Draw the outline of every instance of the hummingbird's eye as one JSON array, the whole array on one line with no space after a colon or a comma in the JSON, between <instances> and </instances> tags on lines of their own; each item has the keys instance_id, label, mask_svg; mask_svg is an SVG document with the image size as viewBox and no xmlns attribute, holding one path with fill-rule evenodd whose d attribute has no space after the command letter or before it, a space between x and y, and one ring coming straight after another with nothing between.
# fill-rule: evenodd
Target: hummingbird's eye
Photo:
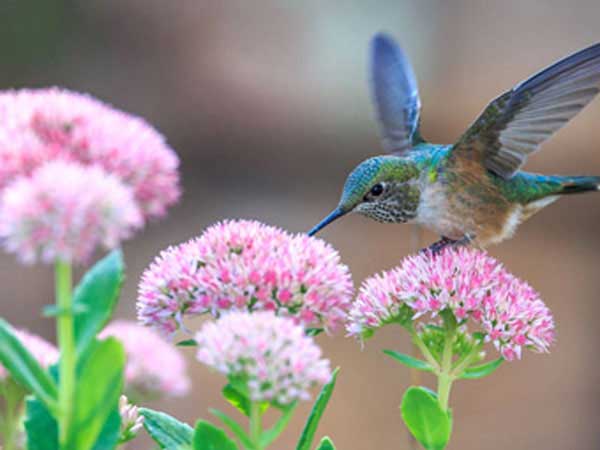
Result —
<instances>
[{"instance_id":1,"label":"hummingbird's eye","mask_svg":"<svg viewBox=\"0 0 600 450\"><path fill-rule=\"evenodd\" d=\"M384 190L383 184L379 183L377 184L376 184L371 188L370 193L372 196L376 197L382 194Z\"/></svg>"}]
</instances>

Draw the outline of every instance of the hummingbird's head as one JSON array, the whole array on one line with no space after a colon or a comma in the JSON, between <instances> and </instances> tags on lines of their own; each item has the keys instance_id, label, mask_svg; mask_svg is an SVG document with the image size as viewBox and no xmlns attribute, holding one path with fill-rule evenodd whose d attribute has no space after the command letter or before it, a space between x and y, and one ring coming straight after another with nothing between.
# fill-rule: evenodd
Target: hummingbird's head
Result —
<instances>
[{"instance_id":1,"label":"hummingbird's head","mask_svg":"<svg viewBox=\"0 0 600 450\"><path fill-rule=\"evenodd\" d=\"M387 222L391 223L406 222L415 217L420 197L420 192L416 182L419 177L419 170L417 166L410 158L387 155L370 158L359 164L350 174L345 183L339 204L335 209L309 232L311 236L338 218L350 212L356 212L381 222Z\"/></svg>"}]
</instances>

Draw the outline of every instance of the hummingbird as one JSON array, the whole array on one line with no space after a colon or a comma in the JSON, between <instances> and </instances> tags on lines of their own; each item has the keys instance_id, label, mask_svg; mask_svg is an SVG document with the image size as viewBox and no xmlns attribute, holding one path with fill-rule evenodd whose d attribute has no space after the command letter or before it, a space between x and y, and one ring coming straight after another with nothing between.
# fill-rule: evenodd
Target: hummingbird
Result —
<instances>
[{"instance_id":1,"label":"hummingbird","mask_svg":"<svg viewBox=\"0 0 600 450\"><path fill-rule=\"evenodd\" d=\"M519 225L540 210L564 195L599 190L600 176L565 176L530 173L521 170L529 155L537 151L543 143L587 105L600 92L600 42L565 58L542 70L498 97L489 104L454 145L441 145L427 142L420 133L420 114L421 104L415 75L407 56L391 37L380 32L371 41L370 75L371 95L379 123L383 147L389 153L369 158L362 162L347 176L338 206L307 234L313 235L335 220L351 212L355 212L384 223L416 223L437 233L442 238L428 248L436 252L447 246L472 245L482 248L512 237Z\"/></svg>"}]
</instances>

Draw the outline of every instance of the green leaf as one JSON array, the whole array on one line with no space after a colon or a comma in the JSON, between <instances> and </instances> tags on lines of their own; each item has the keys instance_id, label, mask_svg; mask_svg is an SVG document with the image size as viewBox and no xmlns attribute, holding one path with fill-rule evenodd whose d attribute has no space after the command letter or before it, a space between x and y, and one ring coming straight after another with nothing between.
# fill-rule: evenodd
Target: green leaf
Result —
<instances>
[{"instance_id":1,"label":"green leaf","mask_svg":"<svg viewBox=\"0 0 600 450\"><path fill-rule=\"evenodd\" d=\"M477 341L483 342L486 336L486 333L480 332L474 332L472 335L473 338Z\"/></svg>"},{"instance_id":2,"label":"green leaf","mask_svg":"<svg viewBox=\"0 0 600 450\"><path fill-rule=\"evenodd\" d=\"M28 450L56 450L59 448L58 439L58 427L55 419L44 405L37 399L31 397L26 400L26 415L24 424L28 442ZM120 431L121 419L118 408L116 406L109 416L103 427L101 432L93 447L93 450L113 450L118 442ZM56 380L58 376L58 370L56 366L52 366L50 372Z\"/></svg>"},{"instance_id":3,"label":"green leaf","mask_svg":"<svg viewBox=\"0 0 600 450\"><path fill-rule=\"evenodd\" d=\"M205 421L201 420L197 422L193 439L193 450L238 450L238 447L235 442L228 437L223 430Z\"/></svg>"},{"instance_id":4,"label":"green leaf","mask_svg":"<svg viewBox=\"0 0 600 450\"><path fill-rule=\"evenodd\" d=\"M383 352L387 355L398 361L408 367L428 372L432 372L433 368L425 361L417 359L411 356L398 352L391 350L384 350Z\"/></svg>"},{"instance_id":5,"label":"green leaf","mask_svg":"<svg viewBox=\"0 0 600 450\"><path fill-rule=\"evenodd\" d=\"M317 399L314 404L309 417L302 432L301 436L297 445L296 450L310 450L311 448L313 439L320 420L325 409L333 392L335 385L339 368L336 368L333 373L330 381L324 385Z\"/></svg>"},{"instance_id":6,"label":"green leaf","mask_svg":"<svg viewBox=\"0 0 600 450\"><path fill-rule=\"evenodd\" d=\"M318 335L325 331L324 330L323 328L308 328L305 330L305 334L308 336L312 336L313 337Z\"/></svg>"},{"instance_id":7,"label":"green leaf","mask_svg":"<svg viewBox=\"0 0 600 450\"><path fill-rule=\"evenodd\" d=\"M227 401L229 403L237 409L243 414L248 417L250 416L251 401L245 392L247 389L244 381L231 379L229 383L222 389L222 394ZM269 403L263 401L260 405L260 413L263 414L269 407Z\"/></svg>"},{"instance_id":8,"label":"green leaf","mask_svg":"<svg viewBox=\"0 0 600 450\"><path fill-rule=\"evenodd\" d=\"M144 418L144 427L155 442L159 445L161 449L174 450L186 449L190 447L193 441L194 431L190 426L162 412L156 411L146 408L140 408L139 412Z\"/></svg>"},{"instance_id":9,"label":"green leaf","mask_svg":"<svg viewBox=\"0 0 600 450\"><path fill-rule=\"evenodd\" d=\"M232 386L232 384L226 384L222 390L222 394L227 401L241 412L248 417L250 416L250 405L251 403L248 397Z\"/></svg>"},{"instance_id":10,"label":"green leaf","mask_svg":"<svg viewBox=\"0 0 600 450\"><path fill-rule=\"evenodd\" d=\"M428 450L440 450L444 449L449 440L451 432L451 420L448 414L441 407L435 395L426 389L419 387L410 387L406 392L402 401L401 408L402 417L406 425L414 437L419 442Z\"/></svg>"},{"instance_id":11,"label":"green leaf","mask_svg":"<svg viewBox=\"0 0 600 450\"><path fill-rule=\"evenodd\" d=\"M486 363L475 366L470 367L465 370L458 378L465 379L475 379L482 378L491 374L503 363L504 359L501 357Z\"/></svg>"},{"instance_id":12,"label":"green leaf","mask_svg":"<svg viewBox=\"0 0 600 450\"><path fill-rule=\"evenodd\" d=\"M324 437L319 444L319 445L316 450L335 450L335 447L332 441L329 437Z\"/></svg>"},{"instance_id":13,"label":"green leaf","mask_svg":"<svg viewBox=\"0 0 600 450\"><path fill-rule=\"evenodd\" d=\"M112 410L104 424L100 433L92 449L95 450L114 450L119 442L121 423L121 417L117 406Z\"/></svg>"},{"instance_id":14,"label":"green leaf","mask_svg":"<svg viewBox=\"0 0 600 450\"><path fill-rule=\"evenodd\" d=\"M74 292L74 302L73 309L81 312L74 317L74 325L76 344L78 354L82 354L109 320L112 315L117 302L123 278L124 266L121 250L114 250L94 265L84 276Z\"/></svg>"},{"instance_id":15,"label":"green leaf","mask_svg":"<svg viewBox=\"0 0 600 450\"><path fill-rule=\"evenodd\" d=\"M254 445L250 438L242 427L234 420L224 413L218 410L214 409L209 409L210 412L223 422L224 425L228 427L231 432L236 436L245 448L249 449L254 448Z\"/></svg>"},{"instance_id":16,"label":"green leaf","mask_svg":"<svg viewBox=\"0 0 600 450\"><path fill-rule=\"evenodd\" d=\"M280 417L276 423L270 429L265 431L261 437L261 445L264 449L271 444L286 428L294 413L297 406L297 401L284 408Z\"/></svg>"},{"instance_id":17,"label":"green leaf","mask_svg":"<svg viewBox=\"0 0 600 450\"><path fill-rule=\"evenodd\" d=\"M187 347L192 346L196 346L198 345L195 339L187 339L176 343L176 346Z\"/></svg>"},{"instance_id":18,"label":"green leaf","mask_svg":"<svg viewBox=\"0 0 600 450\"><path fill-rule=\"evenodd\" d=\"M396 316L393 321L398 323L404 328L410 331L413 327L413 323L414 311L405 303L403 303L398 312Z\"/></svg>"},{"instance_id":19,"label":"green leaf","mask_svg":"<svg viewBox=\"0 0 600 450\"><path fill-rule=\"evenodd\" d=\"M90 348L78 367L78 377L74 401L74 410L70 435L68 439L68 447L79 450L90 450L96 442L109 417L118 406L118 401L122 391L125 356L122 344L114 338L109 338L103 341L97 341Z\"/></svg>"},{"instance_id":20,"label":"green leaf","mask_svg":"<svg viewBox=\"0 0 600 450\"><path fill-rule=\"evenodd\" d=\"M37 361L22 344L15 334L13 328L5 321L0 318L0 361L12 376L14 380L36 396L51 410L56 409L57 395L57 386L48 373L41 367Z\"/></svg>"},{"instance_id":21,"label":"green leaf","mask_svg":"<svg viewBox=\"0 0 600 450\"><path fill-rule=\"evenodd\" d=\"M29 397L26 401L26 414L24 424L27 440L27 450L58 450L58 429L57 424L47 408L42 402L35 398Z\"/></svg>"}]
</instances>

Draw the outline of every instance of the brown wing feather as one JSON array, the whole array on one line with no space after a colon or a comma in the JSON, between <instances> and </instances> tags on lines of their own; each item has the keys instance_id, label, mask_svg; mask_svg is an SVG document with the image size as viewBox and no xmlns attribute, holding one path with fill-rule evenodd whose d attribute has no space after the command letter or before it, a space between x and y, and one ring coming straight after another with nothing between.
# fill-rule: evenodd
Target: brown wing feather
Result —
<instances>
[{"instance_id":1,"label":"brown wing feather","mask_svg":"<svg viewBox=\"0 0 600 450\"><path fill-rule=\"evenodd\" d=\"M541 143L564 125L589 103L600 90L600 42L556 63L513 88L490 103L452 149L452 158L456 160L464 158L473 159L480 163L487 169L506 179L511 178L526 161L528 155L538 150Z\"/></svg>"}]
</instances>

